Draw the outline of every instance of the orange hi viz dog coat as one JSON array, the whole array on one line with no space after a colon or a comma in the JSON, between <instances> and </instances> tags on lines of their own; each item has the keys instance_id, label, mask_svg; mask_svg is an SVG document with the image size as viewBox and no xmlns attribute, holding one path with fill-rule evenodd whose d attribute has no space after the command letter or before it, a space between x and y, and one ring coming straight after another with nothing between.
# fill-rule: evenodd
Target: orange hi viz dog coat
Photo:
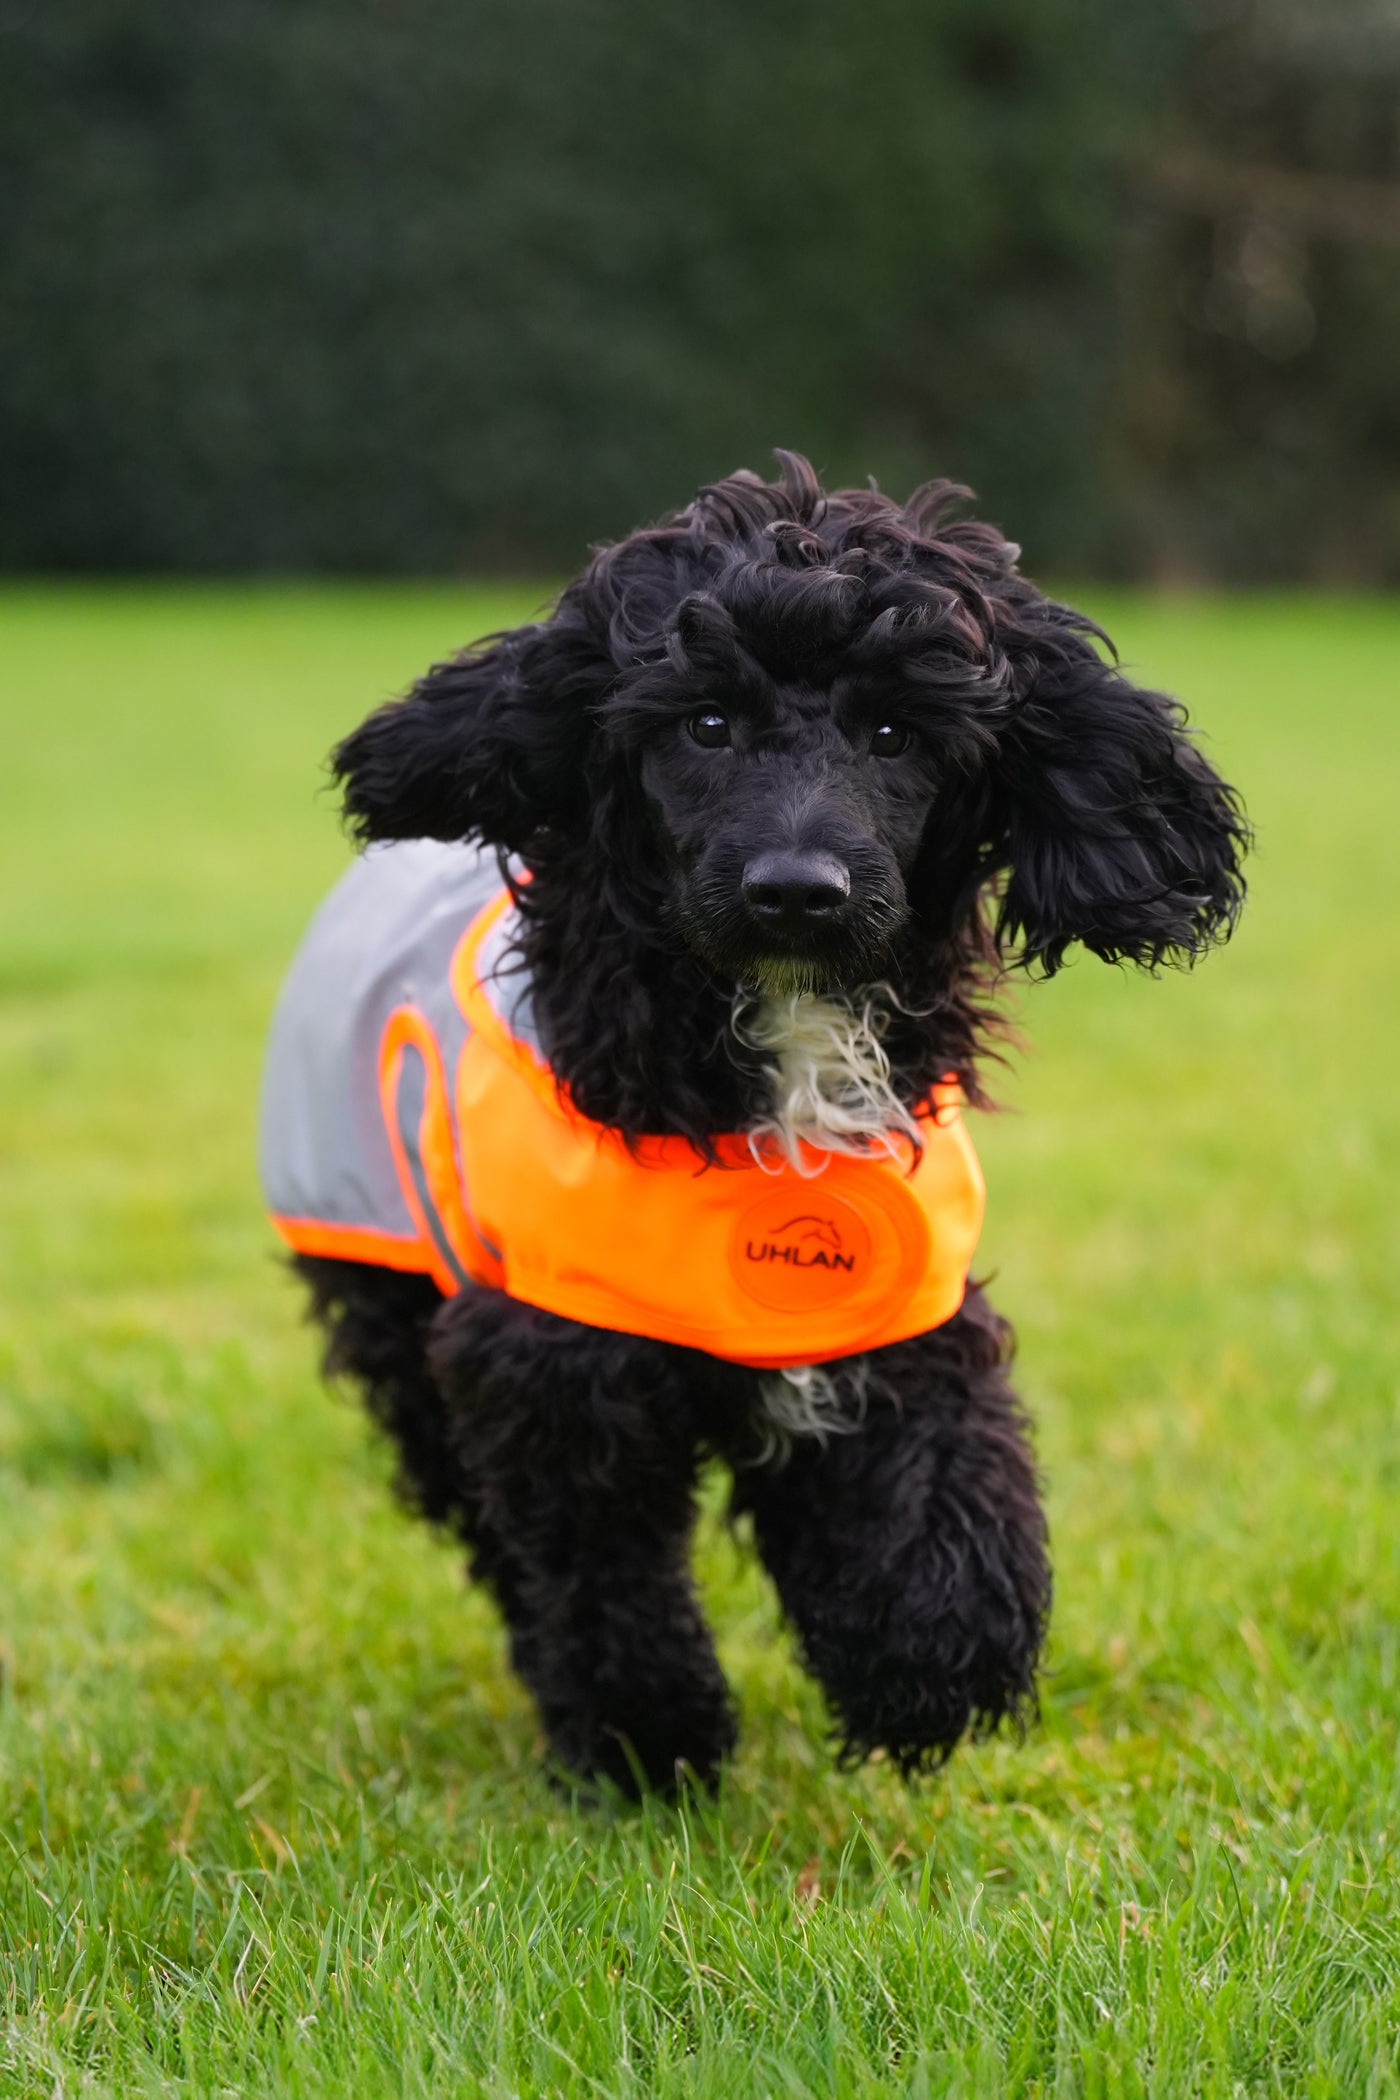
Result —
<instances>
[{"instance_id":1,"label":"orange hi viz dog coat","mask_svg":"<svg viewBox=\"0 0 1400 2100\"><path fill-rule=\"evenodd\" d=\"M492 855L463 846L416 841L369 848L323 904L293 965L274 1019L263 1093L261 1168L274 1226L294 1250L430 1274L445 1294L481 1285L580 1322L681 1344L759 1368L812 1364L891 1343L940 1325L961 1305L985 1201L982 1177L953 1083L936 1087L921 1116L922 1152L905 1144L901 1158L810 1153L804 1174L776 1153L754 1153L741 1133L718 1138L718 1164L706 1165L683 1138L644 1138L636 1149L576 1111L554 1078L536 1030L528 976L514 951L515 916Z\"/></svg>"}]
</instances>

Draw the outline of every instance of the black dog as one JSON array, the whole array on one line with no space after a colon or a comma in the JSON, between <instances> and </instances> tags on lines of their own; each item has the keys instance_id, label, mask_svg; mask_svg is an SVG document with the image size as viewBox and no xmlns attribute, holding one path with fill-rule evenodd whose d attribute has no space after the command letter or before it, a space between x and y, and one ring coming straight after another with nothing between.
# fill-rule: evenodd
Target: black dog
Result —
<instances>
[{"instance_id":1,"label":"black dog","mask_svg":"<svg viewBox=\"0 0 1400 2100\"><path fill-rule=\"evenodd\" d=\"M335 754L350 823L361 841L475 839L496 848L514 894L540 1040L576 1109L630 1141L670 1133L713 1161L718 1134L762 1129L775 1141L858 1152L910 1117L948 1073L977 1104L998 976L1012 960L1053 972L1075 942L1110 962L1188 960L1230 931L1242 897L1243 824L1235 798L1187 738L1175 703L1129 682L1098 651L1099 629L1023 581L999 532L957 515L964 491L935 482L902 506L872 491L823 493L806 461L784 454L778 484L736 473L669 521L600 552L548 617L434 668L402 703L379 709ZM353 1374L400 1452L402 1489L427 1518L455 1528L499 1602L559 1766L631 1787L711 1774L735 1740L734 1716L687 1567L697 1470L708 1452L722 1455L808 1665L826 1690L848 1756L882 1748L909 1773L941 1762L960 1738L1030 1711L1051 1586L1028 1427L1007 1380L1010 1333L975 1285L946 1323L855 1360L777 1377L672 1344L570 1321L473 1284L445 1298L430 1279L357 1262L300 1255L334 1371Z\"/></svg>"}]
</instances>

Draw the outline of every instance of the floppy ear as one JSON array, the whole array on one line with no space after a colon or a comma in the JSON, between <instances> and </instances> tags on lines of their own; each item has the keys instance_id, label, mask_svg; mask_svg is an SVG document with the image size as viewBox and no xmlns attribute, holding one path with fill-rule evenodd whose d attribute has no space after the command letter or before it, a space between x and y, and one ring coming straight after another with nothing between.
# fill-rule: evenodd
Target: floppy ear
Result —
<instances>
[{"instance_id":1,"label":"floppy ear","mask_svg":"<svg viewBox=\"0 0 1400 2100\"><path fill-rule=\"evenodd\" d=\"M343 785L346 820L359 841L417 838L456 840L473 837L508 850L520 849L543 828L564 828L584 800L582 773L592 722L590 707L603 683L598 655L578 628L550 622L504 634L430 670L403 700L382 706L335 749L332 769Z\"/></svg>"},{"instance_id":2,"label":"floppy ear","mask_svg":"<svg viewBox=\"0 0 1400 2100\"><path fill-rule=\"evenodd\" d=\"M1017 697L1002 735L993 798L994 860L1009 871L997 925L998 942L1050 974L1076 941L1109 962L1186 963L1231 932L1245 893L1240 864L1249 836L1238 801L1186 734L1184 712L1174 700L1134 684L1098 653L1093 622L1027 591L1003 633Z\"/></svg>"}]
</instances>

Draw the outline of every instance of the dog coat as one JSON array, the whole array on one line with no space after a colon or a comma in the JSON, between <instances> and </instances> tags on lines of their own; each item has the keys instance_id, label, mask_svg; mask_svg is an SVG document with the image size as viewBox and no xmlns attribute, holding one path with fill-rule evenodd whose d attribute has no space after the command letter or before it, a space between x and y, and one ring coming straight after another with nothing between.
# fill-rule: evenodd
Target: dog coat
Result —
<instances>
[{"instance_id":1,"label":"dog coat","mask_svg":"<svg viewBox=\"0 0 1400 2100\"><path fill-rule=\"evenodd\" d=\"M942 1324L961 1305L985 1201L982 1176L952 1082L936 1087L921 1116L922 1152L855 1157L811 1152L808 1175L735 1133L717 1139L718 1164L706 1166L683 1138L645 1137L636 1149L576 1110L553 1076L537 1031L528 975L515 952L516 916L492 855L465 846L413 841L369 848L322 905L289 972L274 1019L263 1093L261 1160L266 1197L278 1233L295 1250L430 1274L445 1294L480 1285L590 1325L676 1342L759 1368L816 1363L897 1341Z\"/></svg>"}]
</instances>

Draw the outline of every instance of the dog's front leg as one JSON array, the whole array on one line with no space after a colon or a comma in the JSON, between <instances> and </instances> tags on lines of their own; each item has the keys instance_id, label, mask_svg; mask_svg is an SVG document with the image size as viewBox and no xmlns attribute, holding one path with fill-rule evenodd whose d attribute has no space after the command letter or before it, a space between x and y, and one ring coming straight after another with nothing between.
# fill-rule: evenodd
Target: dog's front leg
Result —
<instances>
[{"instance_id":1,"label":"dog's front leg","mask_svg":"<svg viewBox=\"0 0 1400 2100\"><path fill-rule=\"evenodd\" d=\"M446 1401L460 1469L460 1527L471 1548L473 1572L492 1587L508 1623L514 1663L538 1703L554 1757L567 1774L606 1777L631 1793L642 1783L672 1789L684 1767L705 1780L732 1745L735 1732L726 1686L696 1599L689 1564L699 1443L686 1351L554 1318L495 1291L467 1288L438 1313L430 1343L430 1364Z\"/></svg>"},{"instance_id":2,"label":"dog's front leg","mask_svg":"<svg viewBox=\"0 0 1400 2100\"><path fill-rule=\"evenodd\" d=\"M863 1421L823 1442L800 1438L785 1459L736 1473L736 1509L752 1511L759 1546L810 1667L829 1695L850 1755L882 1747L909 1772L941 1761L968 1729L988 1729L1031 1708L1050 1592L1045 1527L1024 1417L1006 1380L1007 1331L975 1290L960 1314L938 1331L874 1353Z\"/></svg>"}]
</instances>

